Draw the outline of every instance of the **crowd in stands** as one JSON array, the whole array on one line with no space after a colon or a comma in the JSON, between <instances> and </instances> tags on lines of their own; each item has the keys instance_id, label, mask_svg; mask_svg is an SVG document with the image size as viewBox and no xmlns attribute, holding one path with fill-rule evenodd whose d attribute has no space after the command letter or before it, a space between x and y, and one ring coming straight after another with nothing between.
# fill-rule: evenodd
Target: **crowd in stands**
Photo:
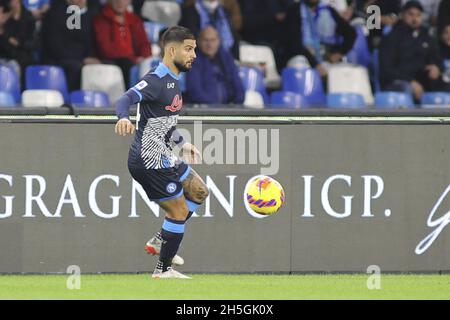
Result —
<instances>
[{"instance_id":1,"label":"crowd in stands","mask_svg":"<svg viewBox=\"0 0 450 320\"><path fill-rule=\"evenodd\" d=\"M122 85L113 89L130 87L138 82L140 77L161 61L158 39L167 27L179 24L190 29L198 39L197 58L191 71L181 77L185 103L215 105L244 105L255 108L263 106L292 107L358 107L376 105L387 107L415 107L421 104L450 104L450 0L162 0L0 0L0 107L24 104L24 97L16 94L17 88L31 98L34 90L56 88L34 85L32 71L38 70L37 75L43 79L57 73L63 75L58 86L67 87L62 95L65 103L75 102L70 98L85 95L85 103L92 104L101 100L103 105L113 105L115 95L111 93L112 87L103 89L117 74ZM110 73L98 67L114 66L120 72ZM18 84L14 85L7 81L12 73L16 74ZM86 84L95 82L97 76L99 84ZM32 66L43 66L37 70Z\"/></svg>"}]
</instances>

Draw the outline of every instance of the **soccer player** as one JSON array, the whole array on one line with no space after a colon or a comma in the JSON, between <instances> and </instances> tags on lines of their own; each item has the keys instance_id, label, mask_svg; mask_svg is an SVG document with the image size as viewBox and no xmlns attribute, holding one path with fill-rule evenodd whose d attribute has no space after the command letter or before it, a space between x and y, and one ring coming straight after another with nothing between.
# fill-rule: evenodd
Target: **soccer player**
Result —
<instances>
[{"instance_id":1,"label":"soccer player","mask_svg":"<svg viewBox=\"0 0 450 320\"><path fill-rule=\"evenodd\" d=\"M187 164L176 156L172 151L174 146L178 145L191 163L197 163L201 158L200 154L194 145L185 141L176 128L178 115L182 107L182 97L178 82L179 73L189 71L196 57L195 51L196 43L194 35L187 28L176 26L168 29L162 36L163 61L157 67L146 74L138 84L133 87L120 97L116 104L116 111L119 119L115 127L115 132L120 135L136 133L134 140L130 148L128 160L128 169L132 176L144 189L149 199L155 201L166 213L162 228L145 246L146 251L153 254L160 254L152 278L190 278L171 268L173 264L184 264L183 259L176 254L182 240L185 228L185 224L192 214L204 201L209 194L207 186L196 172ZM136 129L129 119L129 106L137 103Z\"/></svg>"}]
</instances>

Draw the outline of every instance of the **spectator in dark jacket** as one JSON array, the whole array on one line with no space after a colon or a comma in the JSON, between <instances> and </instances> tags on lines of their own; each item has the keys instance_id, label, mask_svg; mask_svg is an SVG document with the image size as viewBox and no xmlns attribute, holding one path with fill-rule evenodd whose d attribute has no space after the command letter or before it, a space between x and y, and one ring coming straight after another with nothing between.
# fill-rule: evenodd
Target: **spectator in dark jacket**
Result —
<instances>
[{"instance_id":1,"label":"spectator in dark jacket","mask_svg":"<svg viewBox=\"0 0 450 320\"><path fill-rule=\"evenodd\" d=\"M326 5L321 5L319 0L305 0L300 3L295 3L290 6L285 21L285 29L281 36L283 40L286 55L285 62L290 58L297 55L302 55L306 57L312 67L318 69L322 76L326 75L326 70L321 63L327 60L332 63L336 63L341 61L344 55L348 53L353 47L356 37L356 30L346 21L345 21L335 9Z\"/></svg>"},{"instance_id":2,"label":"spectator in dark jacket","mask_svg":"<svg viewBox=\"0 0 450 320\"><path fill-rule=\"evenodd\" d=\"M443 79L446 83L450 83L450 21L447 26L443 26L440 35L440 43L441 55L444 60L444 67L445 65Z\"/></svg>"},{"instance_id":3,"label":"spectator in dark jacket","mask_svg":"<svg viewBox=\"0 0 450 320\"><path fill-rule=\"evenodd\" d=\"M11 40L12 35L10 33L6 28L6 26L11 16L11 8L8 0L0 0L0 59L5 60L9 60L15 58L16 49Z\"/></svg>"},{"instance_id":4,"label":"spectator in dark jacket","mask_svg":"<svg viewBox=\"0 0 450 320\"><path fill-rule=\"evenodd\" d=\"M32 56L31 52L33 48L33 37L35 21L30 12L25 8L20 0L10 0L5 3L9 2L10 12L9 17L4 25L4 35L7 39L7 44L5 48L9 47L9 57L6 57L17 61L23 71L27 65L32 63Z\"/></svg>"},{"instance_id":5,"label":"spectator in dark jacket","mask_svg":"<svg viewBox=\"0 0 450 320\"><path fill-rule=\"evenodd\" d=\"M210 26L201 31L198 42L199 46L199 51L195 62L192 69L187 75L187 101L191 103L214 104L240 104L244 103L245 93L242 82L239 76L238 69L231 54L227 51L221 48L220 39L217 30Z\"/></svg>"},{"instance_id":6,"label":"spectator in dark jacket","mask_svg":"<svg viewBox=\"0 0 450 320\"><path fill-rule=\"evenodd\" d=\"M183 7L181 20L179 24L191 30L197 38L201 30L208 26L213 26L218 32L223 48L231 52L235 58L239 58L239 43L228 12L219 0L197 0L193 1L187 1Z\"/></svg>"},{"instance_id":7,"label":"spectator in dark jacket","mask_svg":"<svg viewBox=\"0 0 450 320\"><path fill-rule=\"evenodd\" d=\"M441 55L443 59L449 61L450 63L450 21L449 24L443 27L441 32L440 35L440 41Z\"/></svg>"},{"instance_id":8,"label":"spectator in dark jacket","mask_svg":"<svg viewBox=\"0 0 450 320\"><path fill-rule=\"evenodd\" d=\"M94 20L94 26L98 57L106 63L112 63L118 65L122 70L125 82L128 84L130 67L141 62L146 58L151 56L151 46L147 37L142 20L136 14L126 11L131 0L109 0L107 5L103 8L101 12Z\"/></svg>"},{"instance_id":9,"label":"spectator in dark jacket","mask_svg":"<svg viewBox=\"0 0 450 320\"><path fill-rule=\"evenodd\" d=\"M52 7L46 15L43 24L43 59L45 63L59 65L63 67L66 74L68 85L70 91L77 90L80 88L81 69L84 65L102 63L95 57L94 40L94 33L92 23L94 17L90 8L86 4L86 0L65 0L65 5L60 5ZM71 5L77 5L81 10L79 29L75 24L69 28L67 24L69 18L74 13L67 13L67 8Z\"/></svg>"},{"instance_id":10,"label":"spectator in dark jacket","mask_svg":"<svg viewBox=\"0 0 450 320\"><path fill-rule=\"evenodd\" d=\"M422 27L422 5L416 1L409 1L402 9L402 20L398 23L387 37L382 40L380 47L380 80L383 90L392 91L410 91L418 101L425 91L440 91L446 89L441 77L442 74L443 64L436 41L430 37L427 29Z\"/></svg>"},{"instance_id":11,"label":"spectator in dark jacket","mask_svg":"<svg viewBox=\"0 0 450 320\"><path fill-rule=\"evenodd\" d=\"M278 9L276 0L239 0L243 17L242 39L252 44L267 45L274 48L274 44L277 34L276 26L277 18L276 20L277 9Z\"/></svg>"},{"instance_id":12,"label":"spectator in dark jacket","mask_svg":"<svg viewBox=\"0 0 450 320\"><path fill-rule=\"evenodd\" d=\"M442 31L445 26L450 25L450 0L442 0L439 6L438 13L437 23L438 27L438 32L440 35Z\"/></svg>"}]
</instances>

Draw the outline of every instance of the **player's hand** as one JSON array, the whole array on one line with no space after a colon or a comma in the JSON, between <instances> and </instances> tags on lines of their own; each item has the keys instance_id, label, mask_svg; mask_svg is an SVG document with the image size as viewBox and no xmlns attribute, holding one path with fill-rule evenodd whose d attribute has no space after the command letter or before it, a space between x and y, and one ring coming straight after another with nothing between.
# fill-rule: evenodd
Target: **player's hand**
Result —
<instances>
[{"instance_id":1,"label":"player's hand","mask_svg":"<svg viewBox=\"0 0 450 320\"><path fill-rule=\"evenodd\" d=\"M121 135L121 136L125 136L128 134L133 134L135 131L135 127L131 122L129 119L123 118L118 121L115 126L115 133Z\"/></svg>"},{"instance_id":2,"label":"player's hand","mask_svg":"<svg viewBox=\"0 0 450 320\"><path fill-rule=\"evenodd\" d=\"M181 147L182 153L182 158L186 163L191 164L198 164L201 162L202 158L200 153L196 147L192 144L188 142L187 142Z\"/></svg>"}]
</instances>

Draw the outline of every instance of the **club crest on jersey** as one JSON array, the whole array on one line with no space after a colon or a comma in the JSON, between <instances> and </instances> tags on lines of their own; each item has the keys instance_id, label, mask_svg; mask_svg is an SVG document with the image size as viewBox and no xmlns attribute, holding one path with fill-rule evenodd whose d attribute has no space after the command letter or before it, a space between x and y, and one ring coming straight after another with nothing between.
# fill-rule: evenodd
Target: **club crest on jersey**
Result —
<instances>
[{"instance_id":1,"label":"club crest on jersey","mask_svg":"<svg viewBox=\"0 0 450 320\"><path fill-rule=\"evenodd\" d=\"M177 94L173 99L173 100L170 106L166 106L165 109L172 112L176 112L180 110L181 110L183 102L182 98Z\"/></svg>"},{"instance_id":2,"label":"club crest on jersey","mask_svg":"<svg viewBox=\"0 0 450 320\"><path fill-rule=\"evenodd\" d=\"M166 189L168 193L173 193L175 192L177 188L176 184L172 182L173 183L169 183L166 188Z\"/></svg>"},{"instance_id":3,"label":"club crest on jersey","mask_svg":"<svg viewBox=\"0 0 450 320\"><path fill-rule=\"evenodd\" d=\"M149 84L144 80L142 80L142 81L138 83L135 87L139 90L141 90L147 86Z\"/></svg>"}]
</instances>

